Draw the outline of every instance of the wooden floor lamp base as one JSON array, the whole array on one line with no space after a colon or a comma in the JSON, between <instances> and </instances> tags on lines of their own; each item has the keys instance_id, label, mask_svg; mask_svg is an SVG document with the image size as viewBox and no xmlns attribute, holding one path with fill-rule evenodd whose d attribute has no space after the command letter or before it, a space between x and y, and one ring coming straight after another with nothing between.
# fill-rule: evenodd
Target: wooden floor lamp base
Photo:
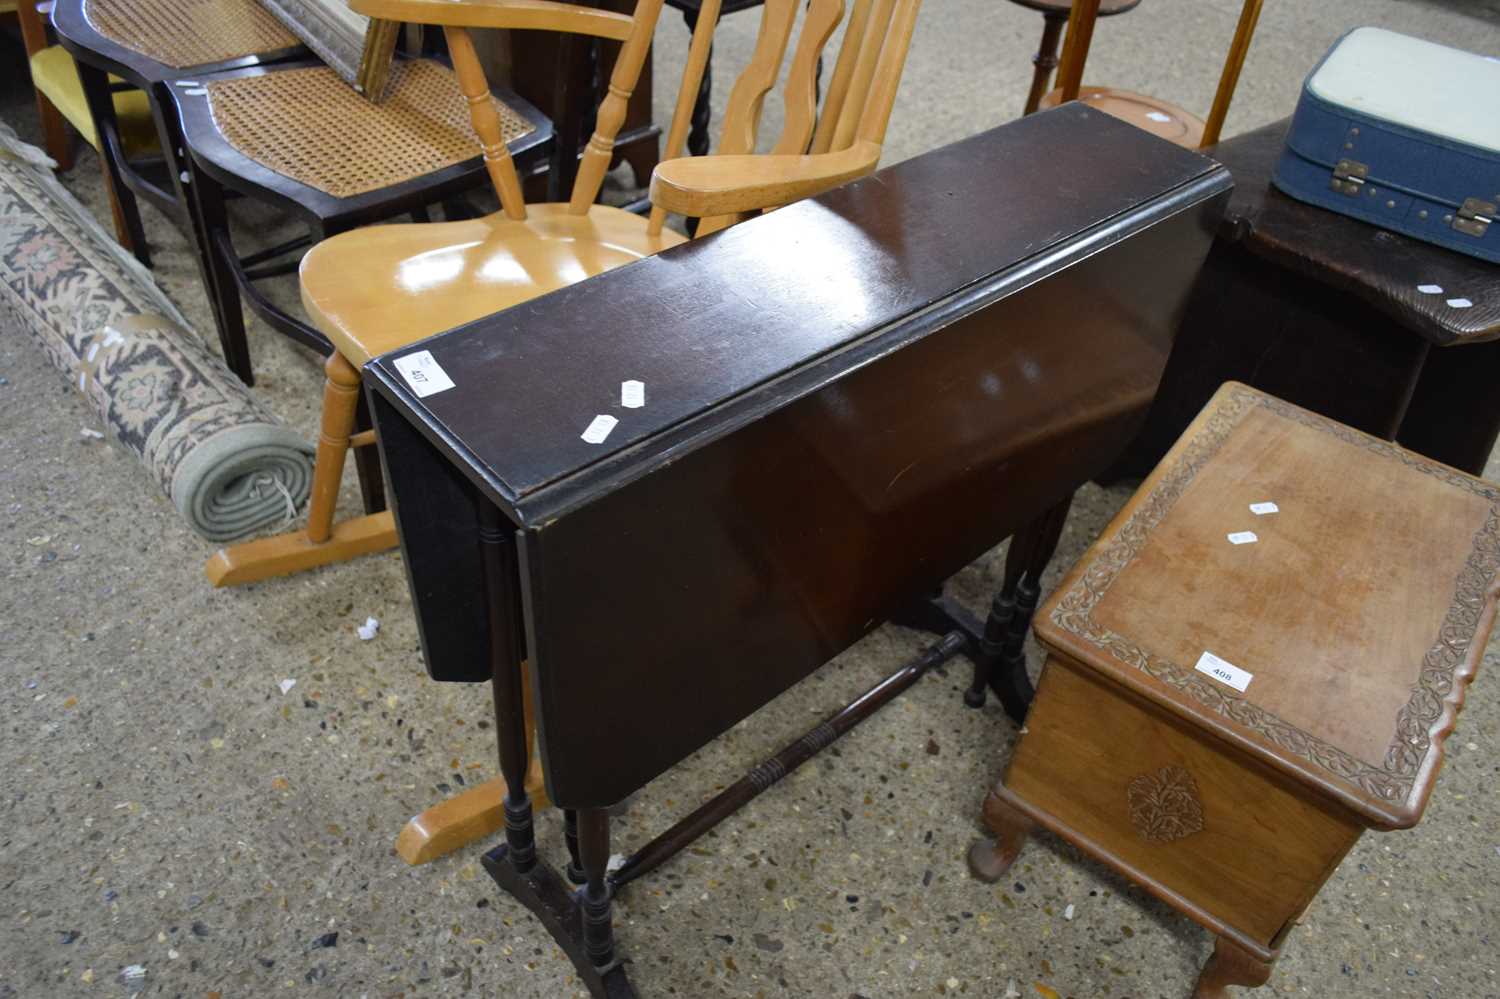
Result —
<instances>
[{"instance_id":1,"label":"wooden floor lamp base","mask_svg":"<svg viewBox=\"0 0 1500 999\"><path fill-rule=\"evenodd\" d=\"M503 799L508 790L505 779L497 777L470 788L427 809L411 818L398 834L395 847L398 854L408 865L417 866L441 858L471 843L494 835L504 827ZM539 755L533 755L526 783L526 790L536 811L549 806L542 777Z\"/></svg>"},{"instance_id":2,"label":"wooden floor lamp base","mask_svg":"<svg viewBox=\"0 0 1500 999\"><path fill-rule=\"evenodd\" d=\"M328 540L320 543L311 541L305 531L297 531L222 548L211 557L204 569L214 587L239 585L294 573L396 547L398 540L391 511L384 511L336 523Z\"/></svg>"}]
</instances>

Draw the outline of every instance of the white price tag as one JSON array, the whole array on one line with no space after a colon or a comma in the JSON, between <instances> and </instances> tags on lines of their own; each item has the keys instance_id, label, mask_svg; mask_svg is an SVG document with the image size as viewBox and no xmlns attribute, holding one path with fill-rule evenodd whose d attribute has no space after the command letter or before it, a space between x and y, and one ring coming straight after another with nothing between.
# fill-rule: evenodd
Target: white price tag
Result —
<instances>
[{"instance_id":1,"label":"white price tag","mask_svg":"<svg viewBox=\"0 0 1500 999\"><path fill-rule=\"evenodd\" d=\"M642 408L645 403L645 387L643 382L638 380L626 380L621 383L621 405L625 408Z\"/></svg>"},{"instance_id":2,"label":"white price tag","mask_svg":"<svg viewBox=\"0 0 1500 999\"><path fill-rule=\"evenodd\" d=\"M601 414L596 416L581 435L581 439L590 444L598 444L603 443L618 423L617 418L606 414Z\"/></svg>"},{"instance_id":3,"label":"white price tag","mask_svg":"<svg viewBox=\"0 0 1500 999\"><path fill-rule=\"evenodd\" d=\"M1254 532L1248 531L1228 533L1227 538L1233 545L1240 545L1258 542L1258 537Z\"/></svg>"},{"instance_id":4,"label":"white price tag","mask_svg":"<svg viewBox=\"0 0 1500 999\"><path fill-rule=\"evenodd\" d=\"M1208 651L1204 651L1195 665L1195 670L1205 674L1243 693L1253 678L1253 674L1234 665Z\"/></svg>"},{"instance_id":5,"label":"white price tag","mask_svg":"<svg viewBox=\"0 0 1500 999\"><path fill-rule=\"evenodd\" d=\"M420 399L455 387L453 382L428 350L423 350L396 359L394 363L396 368L413 391Z\"/></svg>"},{"instance_id":6,"label":"white price tag","mask_svg":"<svg viewBox=\"0 0 1500 999\"><path fill-rule=\"evenodd\" d=\"M1279 508L1276 503L1268 501L1263 502L1253 503L1248 506L1251 512L1258 516L1262 516L1279 512Z\"/></svg>"}]
</instances>

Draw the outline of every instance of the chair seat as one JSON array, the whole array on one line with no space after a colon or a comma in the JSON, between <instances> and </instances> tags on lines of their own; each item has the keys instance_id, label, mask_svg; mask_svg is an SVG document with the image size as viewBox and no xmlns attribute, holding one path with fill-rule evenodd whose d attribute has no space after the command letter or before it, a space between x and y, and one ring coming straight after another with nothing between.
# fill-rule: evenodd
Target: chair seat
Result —
<instances>
[{"instance_id":1,"label":"chair seat","mask_svg":"<svg viewBox=\"0 0 1500 999\"><path fill-rule=\"evenodd\" d=\"M594 204L587 215L570 215L565 204L528 205L526 220L516 221L498 213L479 219L442 223L386 225L359 229L324 240L305 255L301 265L302 301L311 321L351 363L358 367L373 357L432 335L464 324L684 242L686 238L669 230L650 237L646 219L621 209Z\"/></svg>"},{"instance_id":2,"label":"chair seat","mask_svg":"<svg viewBox=\"0 0 1500 999\"><path fill-rule=\"evenodd\" d=\"M53 45L39 51L30 58L30 69L34 87L47 98L92 147L98 148L97 136L74 60L62 46ZM145 153L157 148L156 133L147 95L141 90L130 90L114 94L114 101L120 132L127 154Z\"/></svg>"},{"instance_id":3,"label":"chair seat","mask_svg":"<svg viewBox=\"0 0 1500 999\"><path fill-rule=\"evenodd\" d=\"M296 48L300 41L256 0L85 0L82 11L90 26L105 38L170 68L185 69Z\"/></svg>"},{"instance_id":4,"label":"chair seat","mask_svg":"<svg viewBox=\"0 0 1500 999\"><path fill-rule=\"evenodd\" d=\"M430 60L408 60L393 65L384 99L376 105L359 94L325 64L265 70L204 81L213 124L227 143L242 156L302 184L338 198L347 198L397 185L475 158L477 149L465 102L451 69ZM510 143L536 130L534 124L497 98L503 141Z\"/></svg>"},{"instance_id":5,"label":"chair seat","mask_svg":"<svg viewBox=\"0 0 1500 999\"><path fill-rule=\"evenodd\" d=\"M1143 94L1106 87L1081 87L1078 99L1097 109L1186 148L1196 149L1200 146L1205 126L1201 119L1176 105ZM1043 97L1039 105L1040 110L1055 107L1061 102L1061 88L1051 91Z\"/></svg>"}]
</instances>

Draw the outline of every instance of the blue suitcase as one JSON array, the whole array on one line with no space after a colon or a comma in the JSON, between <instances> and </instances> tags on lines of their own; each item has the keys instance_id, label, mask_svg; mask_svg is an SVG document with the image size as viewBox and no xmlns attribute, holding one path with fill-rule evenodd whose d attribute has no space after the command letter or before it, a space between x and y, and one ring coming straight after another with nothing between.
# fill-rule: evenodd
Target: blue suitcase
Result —
<instances>
[{"instance_id":1,"label":"blue suitcase","mask_svg":"<svg viewBox=\"0 0 1500 999\"><path fill-rule=\"evenodd\" d=\"M1492 262L1500 259L1500 61L1374 27L1359 27L1340 38L1308 76L1272 181L1277 188L1297 199Z\"/></svg>"}]
</instances>

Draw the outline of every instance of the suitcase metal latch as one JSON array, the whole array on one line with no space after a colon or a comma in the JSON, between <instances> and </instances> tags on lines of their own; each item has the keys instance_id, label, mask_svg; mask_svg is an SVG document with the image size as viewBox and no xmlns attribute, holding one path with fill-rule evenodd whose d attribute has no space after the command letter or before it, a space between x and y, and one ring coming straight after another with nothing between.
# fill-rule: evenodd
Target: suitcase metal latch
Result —
<instances>
[{"instance_id":1,"label":"suitcase metal latch","mask_svg":"<svg viewBox=\"0 0 1500 999\"><path fill-rule=\"evenodd\" d=\"M1452 222L1452 226L1455 230L1474 237L1483 237L1497 210L1497 204L1476 198L1468 198L1462 204Z\"/></svg>"},{"instance_id":2,"label":"suitcase metal latch","mask_svg":"<svg viewBox=\"0 0 1500 999\"><path fill-rule=\"evenodd\" d=\"M1330 184L1331 190L1350 196L1357 196L1365 183L1369 170L1366 164L1347 159L1341 159L1336 163Z\"/></svg>"}]
</instances>

